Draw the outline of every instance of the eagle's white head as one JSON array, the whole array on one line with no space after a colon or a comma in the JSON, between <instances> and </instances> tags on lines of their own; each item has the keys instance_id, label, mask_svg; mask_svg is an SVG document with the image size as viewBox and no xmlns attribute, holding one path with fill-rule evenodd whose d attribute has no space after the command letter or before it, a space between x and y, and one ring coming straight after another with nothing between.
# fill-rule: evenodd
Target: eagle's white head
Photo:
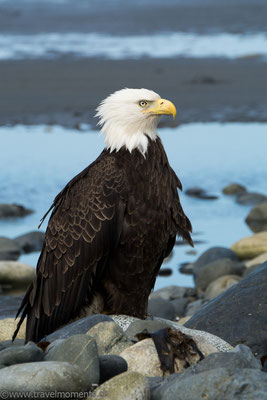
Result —
<instances>
[{"instance_id":1,"label":"eagle's white head","mask_svg":"<svg viewBox=\"0 0 267 400\"><path fill-rule=\"evenodd\" d=\"M159 95L153 91L145 89L133 89L125 88L110 95L99 104L96 115L99 119L98 125L101 125L101 133L105 133L105 143L107 148L111 151L119 151L124 145L130 152L135 148L139 149L144 156L148 146L148 136L154 141L157 137L157 127L160 115L164 114L176 116L176 109L173 103L165 99L161 99Z\"/></svg>"}]
</instances>

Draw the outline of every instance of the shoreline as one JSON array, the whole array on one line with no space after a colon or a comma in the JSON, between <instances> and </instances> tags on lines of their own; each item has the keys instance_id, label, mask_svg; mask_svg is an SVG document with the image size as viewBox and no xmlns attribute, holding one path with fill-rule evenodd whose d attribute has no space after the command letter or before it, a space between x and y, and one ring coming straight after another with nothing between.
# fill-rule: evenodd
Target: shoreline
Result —
<instances>
[{"instance_id":1,"label":"shoreline","mask_svg":"<svg viewBox=\"0 0 267 400\"><path fill-rule=\"evenodd\" d=\"M114 91L124 87L146 87L159 93L163 97L171 100L177 105L178 117L171 126L192 122L267 122L267 97L266 64L256 59L239 59L235 61L224 59L192 59L188 58L123 60L83 59L63 58L54 60L30 60L4 61L0 62L1 89L0 108L0 125L10 125L23 124L28 125L47 124L52 125L56 124L68 127L75 127L82 123L92 124L93 129L96 125L95 109L101 100Z\"/></svg>"}]
</instances>

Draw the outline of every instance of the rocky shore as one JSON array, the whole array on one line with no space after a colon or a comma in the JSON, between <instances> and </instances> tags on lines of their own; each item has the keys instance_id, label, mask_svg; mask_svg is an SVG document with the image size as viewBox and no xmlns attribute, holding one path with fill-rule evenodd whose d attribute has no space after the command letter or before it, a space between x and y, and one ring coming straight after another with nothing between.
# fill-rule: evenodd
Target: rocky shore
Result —
<instances>
[{"instance_id":1,"label":"rocky shore","mask_svg":"<svg viewBox=\"0 0 267 400\"><path fill-rule=\"evenodd\" d=\"M194 287L183 287L176 284L155 291L150 295L147 320L141 320L121 315L92 315L74 322L56 331L37 344L31 343L24 345L25 329L24 323L14 344L11 339L16 325L14 317L22 296L17 294L24 290L35 274L34 268L16 261L22 252L40 251L45 234L38 232L31 232L14 239L0 238L0 284L3 291L10 295L0 296L1 317L0 322L0 389L7 394L7 398L14 398L14 392L22 392L42 398L44 392L47 398L76 398L75 392L79 393L80 398L92 398L122 400L199 399L267 399L267 347L266 343L267 259L267 203L265 194L251 193L240 184L232 184L223 189L224 195L229 195L240 204L251 204L251 210L245 220L255 233L232 244L231 248L215 247L206 250L192 264L184 266L185 272L193 274ZM216 200L216 196L208 194L202 188L190 188L186 194L207 201ZM8 212L8 206L0 208Z\"/></svg>"}]
</instances>

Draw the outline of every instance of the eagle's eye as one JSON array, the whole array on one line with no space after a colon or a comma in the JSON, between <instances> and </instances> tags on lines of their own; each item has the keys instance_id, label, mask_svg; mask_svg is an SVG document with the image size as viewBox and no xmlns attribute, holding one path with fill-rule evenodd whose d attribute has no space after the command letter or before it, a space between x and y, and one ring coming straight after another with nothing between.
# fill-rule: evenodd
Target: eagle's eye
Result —
<instances>
[{"instance_id":1,"label":"eagle's eye","mask_svg":"<svg viewBox=\"0 0 267 400\"><path fill-rule=\"evenodd\" d=\"M145 107L147 105L147 101L143 100L142 99L139 103L140 108L141 107Z\"/></svg>"}]
</instances>

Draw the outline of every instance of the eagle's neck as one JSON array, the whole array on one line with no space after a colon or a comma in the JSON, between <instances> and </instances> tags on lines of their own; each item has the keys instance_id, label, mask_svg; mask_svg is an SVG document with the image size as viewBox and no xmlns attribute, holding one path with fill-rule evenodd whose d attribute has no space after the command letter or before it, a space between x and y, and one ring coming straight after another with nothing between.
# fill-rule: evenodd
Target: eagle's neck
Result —
<instances>
[{"instance_id":1,"label":"eagle's neck","mask_svg":"<svg viewBox=\"0 0 267 400\"><path fill-rule=\"evenodd\" d=\"M118 151L123 148L125 148L131 153L134 149L138 149L145 158L149 143L149 138L153 141L157 140L158 135L157 130L158 118L148 118L146 122L142 121L142 124L122 124L106 122L100 131L105 134L105 143L106 147L110 152L114 151Z\"/></svg>"}]
</instances>

